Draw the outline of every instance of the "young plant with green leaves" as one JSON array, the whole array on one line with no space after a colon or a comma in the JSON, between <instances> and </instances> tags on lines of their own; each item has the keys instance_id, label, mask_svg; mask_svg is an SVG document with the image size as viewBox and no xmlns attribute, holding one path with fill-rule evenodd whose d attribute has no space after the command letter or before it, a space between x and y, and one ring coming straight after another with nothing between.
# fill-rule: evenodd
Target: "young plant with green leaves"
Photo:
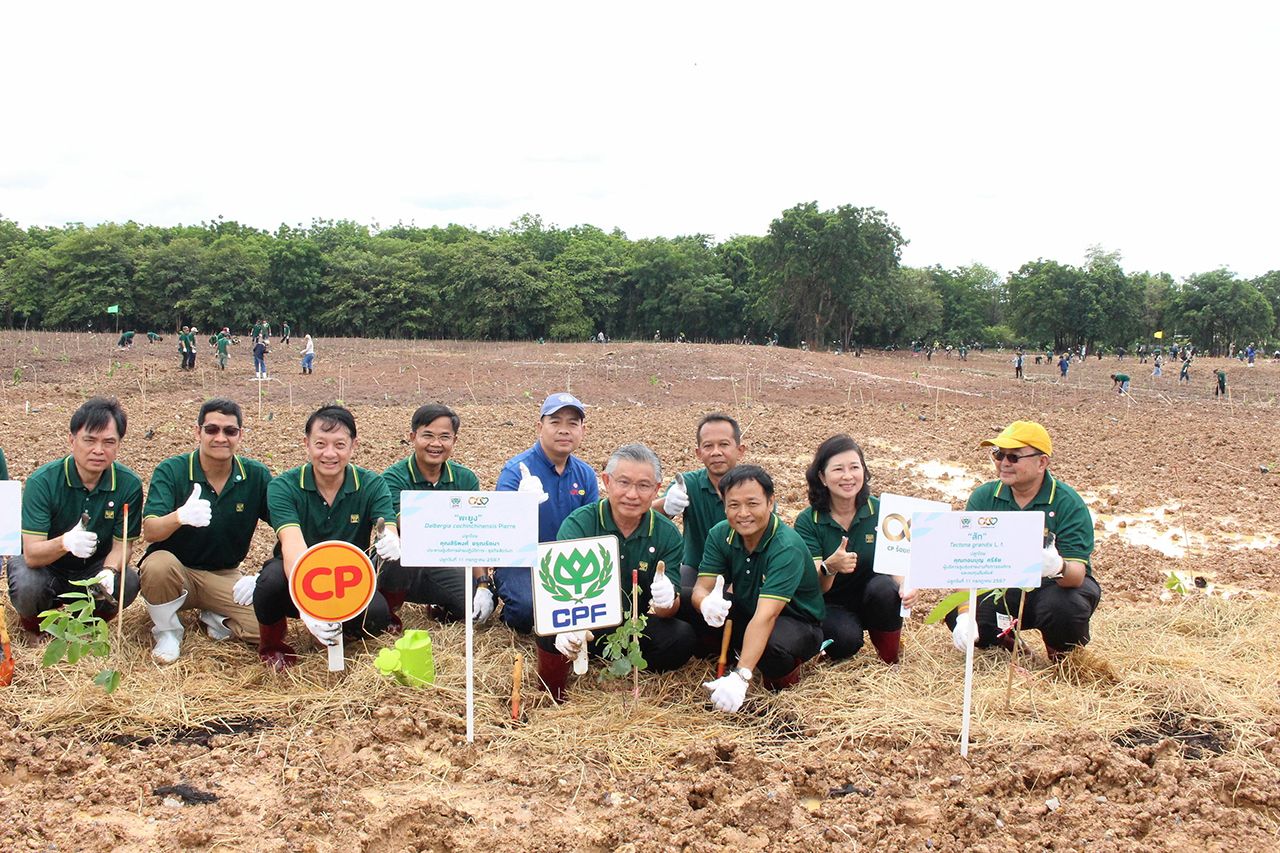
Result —
<instances>
[{"instance_id":1,"label":"young plant with green leaves","mask_svg":"<svg viewBox=\"0 0 1280 853\"><path fill-rule=\"evenodd\" d=\"M89 588L97 582L94 578L71 582L82 589L59 595L67 601L63 607L40 612L40 629L53 637L46 648L41 665L48 668L62 661L74 664L86 656L106 658L109 654L109 626L105 620L95 615L96 598ZM115 692L120 682L121 673L113 669L103 669L92 680L109 693Z\"/></svg>"},{"instance_id":2,"label":"young plant with green leaves","mask_svg":"<svg viewBox=\"0 0 1280 853\"><path fill-rule=\"evenodd\" d=\"M614 678L623 678L632 674L633 670L641 671L647 668L647 662L641 652L640 641L647 624L647 616L639 615L625 621L605 638L602 656L608 665L600 672L599 680Z\"/></svg>"}]
</instances>

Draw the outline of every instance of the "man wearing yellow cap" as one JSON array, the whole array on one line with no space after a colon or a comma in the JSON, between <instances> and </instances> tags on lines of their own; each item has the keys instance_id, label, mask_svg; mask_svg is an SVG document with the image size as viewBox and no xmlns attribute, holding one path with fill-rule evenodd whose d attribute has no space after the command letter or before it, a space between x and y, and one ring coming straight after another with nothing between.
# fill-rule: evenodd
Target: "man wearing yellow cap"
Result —
<instances>
[{"instance_id":1,"label":"man wearing yellow cap","mask_svg":"<svg viewBox=\"0 0 1280 853\"><path fill-rule=\"evenodd\" d=\"M1092 515L1077 492L1048 472L1053 443L1044 427L1033 421L1015 421L996 437L980 443L991 448L998 479L982 484L972 493L966 505L966 511L1043 511L1046 520L1041 587L1027 594L1021 629L1040 629L1050 660L1057 660L1072 648L1089 642L1089 621L1101 598L1101 589L1092 575L1090 560L1094 545ZM964 649L976 630L976 647L1000 646L1011 649L1013 641L1010 627L1019 609L1022 590L1008 589L1001 595L980 597L976 621L965 613L955 620L949 618L957 648Z\"/></svg>"}]
</instances>

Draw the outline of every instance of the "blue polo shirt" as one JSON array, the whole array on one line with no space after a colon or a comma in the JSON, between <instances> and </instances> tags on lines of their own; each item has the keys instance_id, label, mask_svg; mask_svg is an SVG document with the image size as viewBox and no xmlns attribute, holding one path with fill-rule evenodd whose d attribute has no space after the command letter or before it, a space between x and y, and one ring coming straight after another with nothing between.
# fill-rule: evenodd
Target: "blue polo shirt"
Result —
<instances>
[{"instance_id":1,"label":"blue polo shirt","mask_svg":"<svg viewBox=\"0 0 1280 853\"><path fill-rule=\"evenodd\" d=\"M496 491L517 491L521 476L519 465L522 461L532 474L538 477L549 496L548 500L539 505L538 537L540 542L554 542L563 521L575 510L598 500L597 473L586 463L571 454L567 460L562 474L558 473L538 442L531 448L507 461L497 478Z\"/></svg>"}]
</instances>

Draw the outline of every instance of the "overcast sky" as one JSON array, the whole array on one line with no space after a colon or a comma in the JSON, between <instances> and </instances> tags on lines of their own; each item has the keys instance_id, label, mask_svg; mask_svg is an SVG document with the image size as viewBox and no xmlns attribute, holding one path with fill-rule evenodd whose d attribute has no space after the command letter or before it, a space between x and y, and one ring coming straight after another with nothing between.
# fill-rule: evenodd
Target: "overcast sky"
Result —
<instances>
[{"instance_id":1,"label":"overcast sky","mask_svg":"<svg viewBox=\"0 0 1280 853\"><path fill-rule=\"evenodd\" d=\"M586 3L35 3L7 4L0 25L0 214L25 226L127 220L163 225L228 218L268 229L329 217L383 224L504 226L527 211L562 226L589 223L632 236L763 234L783 209L805 201L881 208L909 239L903 260L912 265L985 263L1004 273L1040 256L1078 264L1092 243L1122 252L1125 268L1186 274L1226 266L1247 277L1280 267L1280 179L1277 98L1280 5L1263 3L721 3L607 3Z\"/></svg>"}]
</instances>

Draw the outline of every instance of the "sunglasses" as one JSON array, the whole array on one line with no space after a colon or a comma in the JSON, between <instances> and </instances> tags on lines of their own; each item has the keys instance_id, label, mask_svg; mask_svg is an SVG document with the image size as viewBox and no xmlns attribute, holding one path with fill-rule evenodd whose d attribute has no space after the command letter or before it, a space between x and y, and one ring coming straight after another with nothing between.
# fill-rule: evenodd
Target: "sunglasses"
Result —
<instances>
[{"instance_id":1,"label":"sunglasses","mask_svg":"<svg viewBox=\"0 0 1280 853\"><path fill-rule=\"evenodd\" d=\"M201 426L204 434L211 436L215 436L221 433L229 438L235 438L242 432L242 428L238 426L223 426L207 423Z\"/></svg>"},{"instance_id":2,"label":"sunglasses","mask_svg":"<svg viewBox=\"0 0 1280 853\"><path fill-rule=\"evenodd\" d=\"M1015 464L1022 459L1044 455L1039 452L1027 454L1019 455L1009 451L998 449L992 452L992 457L997 461L1009 461Z\"/></svg>"}]
</instances>

